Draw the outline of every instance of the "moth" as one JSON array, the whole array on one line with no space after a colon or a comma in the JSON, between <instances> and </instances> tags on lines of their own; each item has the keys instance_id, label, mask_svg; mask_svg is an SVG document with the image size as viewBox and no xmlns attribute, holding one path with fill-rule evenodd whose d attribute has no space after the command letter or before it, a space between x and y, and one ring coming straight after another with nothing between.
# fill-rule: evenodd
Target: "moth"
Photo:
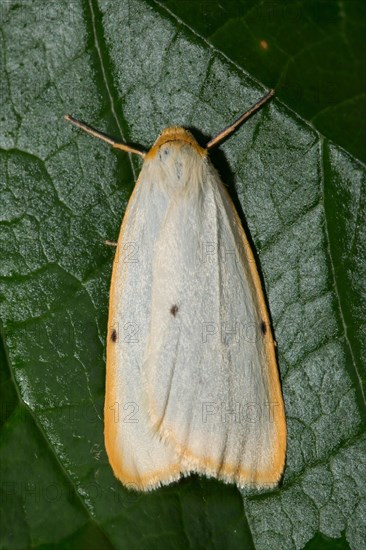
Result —
<instances>
[{"instance_id":1,"label":"moth","mask_svg":"<svg viewBox=\"0 0 366 550\"><path fill-rule=\"evenodd\" d=\"M171 127L164 129L147 153L119 143L68 115L67 119L78 127L116 148L143 157L143 165L123 219L116 250L110 287L104 419L105 445L113 473L125 486L140 491L147 491L168 484L194 472L235 484L239 487L264 488L277 486L284 468L286 451L286 422L273 336L263 291L254 256L236 210L208 155L209 150L231 134L273 96L272 90L245 113L202 147L188 130L180 127Z\"/></svg>"}]
</instances>

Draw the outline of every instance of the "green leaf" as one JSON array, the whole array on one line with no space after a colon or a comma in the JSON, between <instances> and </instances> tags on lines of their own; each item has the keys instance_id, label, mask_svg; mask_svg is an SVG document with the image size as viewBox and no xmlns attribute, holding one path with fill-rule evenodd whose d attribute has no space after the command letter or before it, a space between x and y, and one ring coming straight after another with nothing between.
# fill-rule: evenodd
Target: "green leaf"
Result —
<instances>
[{"instance_id":1,"label":"green leaf","mask_svg":"<svg viewBox=\"0 0 366 550\"><path fill-rule=\"evenodd\" d=\"M0 299L4 349L0 350L2 403L0 448L1 478L1 547L9 549L30 547L151 549L156 548L316 548L336 542L339 548L361 549L365 536L363 519L366 513L365 420L365 250L365 166L322 135L277 99L260 112L211 156L248 226L259 260L274 325L289 428L287 464L281 488L261 495L242 495L232 486L194 476L146 495L127 492L113 476L104 450L102 414L104 396L105 346L109 283L114 251L104 246L104 239L115 240L140 163L73 129L62 117L67 111L116 137L148 148L164 126L179 124L192 128L202 143L255 102L264 92L263 86L158 4L144 0L61 2L5 2L1 9L2 82L0 169L2 189Z\"/></svg>"},{"instance_id":2,"label":"green leaf","mask_svg":"<svg viewBox=\"0 0 366 550\"><path fill-rule=\"evenodd\" d=\"M217 49L267 86L276 89L277 96L315 126L322 133L362 160L366 161L366 125L362 122L366 115L366 55L366 4L361 0L338 2L334 0L299 0L292 2L285 0L228 0L221 2L186 0L165 0L159 3L172 13L178 20L182 20Z\"/></svg>"}]
</instances>

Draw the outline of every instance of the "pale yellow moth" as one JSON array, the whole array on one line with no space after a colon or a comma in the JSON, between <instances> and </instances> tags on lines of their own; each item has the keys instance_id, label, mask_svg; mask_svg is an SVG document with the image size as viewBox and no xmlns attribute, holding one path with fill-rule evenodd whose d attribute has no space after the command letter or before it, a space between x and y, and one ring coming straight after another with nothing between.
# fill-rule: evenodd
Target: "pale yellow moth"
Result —
<instances>
[{"instance_id":1,"label":"pale yellow moth","mask_svg":"<svg viewBox=\"0 0 366 550\"><path fill-rule=\"evenodd\" d=\"M105 410L105 446L114 474L128 487L146 492L194 472L217 478L244 488L276 487L283 473L286 451L286 421L270 321L254 257L232 201L208 157L208 150L236 130L238 126L273 96L272 91L202 148L188 130L176 127L166 128L147 153L116 142L70 116L65 117L90 134L105 141L114 147L144 157L143 166L125 214L119 236L111 281L108 326Z\"/></svg>"}]
</instances>

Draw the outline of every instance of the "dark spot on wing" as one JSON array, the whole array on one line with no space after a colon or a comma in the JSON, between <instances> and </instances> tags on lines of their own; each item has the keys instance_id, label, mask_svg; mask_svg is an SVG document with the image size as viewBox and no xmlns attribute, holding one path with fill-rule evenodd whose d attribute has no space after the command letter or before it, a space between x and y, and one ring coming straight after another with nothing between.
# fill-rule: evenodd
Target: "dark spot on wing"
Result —
<instances>
[{"instance_id":1,"label":"dark spot on wing","mask_svg":"<svg viewBox=\"0 0 366 550\"><path fill-rule=\"evenodd\" d=\"M118 341L117 340L117 333L116 329L113 329L111 335L111 340L114 342Z\"/></svg>"},{"instance_id":2,"label":"dark spot on wing","mask_svg":"<svg viewBox=\"0 0 366 550\"><path fill-rule=\"evenodd\" d=\"M171 306L170 313L175 317L179 309L179 307L175 304Z\"/></svg>"},{"instance_id":3,"label":"dark spot on wing","mask_svg":"<svg viewBox=\"0 0 366 550\"><path fill-rule=\"evenodd\" d=\"M261 331L264 336L267 332L267 326L265 322L263 320L261 323Z\"/></svg>"}]
</instances>

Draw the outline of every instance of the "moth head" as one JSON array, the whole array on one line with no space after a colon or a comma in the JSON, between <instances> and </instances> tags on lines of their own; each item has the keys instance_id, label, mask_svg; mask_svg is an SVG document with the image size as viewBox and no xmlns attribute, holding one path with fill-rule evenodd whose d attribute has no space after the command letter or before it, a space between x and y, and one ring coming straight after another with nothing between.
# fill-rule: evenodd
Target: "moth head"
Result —
<instances>
[{"instance_id":1,"label":"moth head","mask_svg":"<svg viewBox=\"0 0 366 550\"><path fill-rule=\"evenodd\" d=\"M153 146L147 154L146 157L151 158L157 154L160 148L166 144L176 147L178 147L186 144L192 147L200 156L205 157L207 154L207 150L200 146L194 137L189 131L184 128L180 127L169 127L164 129L158 137Z\"/></svg>"}]
</instances>

